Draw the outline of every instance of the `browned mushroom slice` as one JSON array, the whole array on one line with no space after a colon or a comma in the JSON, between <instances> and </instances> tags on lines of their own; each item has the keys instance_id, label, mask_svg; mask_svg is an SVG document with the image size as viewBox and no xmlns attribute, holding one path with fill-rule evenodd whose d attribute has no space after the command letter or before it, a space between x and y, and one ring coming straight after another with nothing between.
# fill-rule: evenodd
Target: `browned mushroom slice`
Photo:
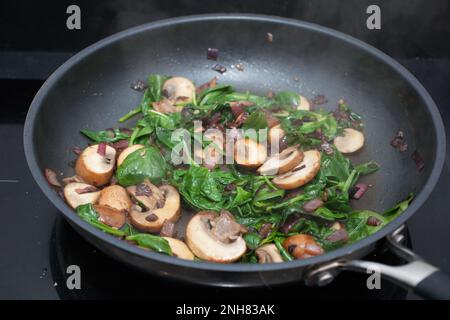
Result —
<instances>
[{"instance_id":1,"label":"browned mushroom slice","mask_svg":"<svg viewBox=\"0 0 450 320\"><path fill-rule=\"evenodd\" d=\"M112 176L115 163L116 150L108 145L103 146L104 150L100 151L102 147L99 145L93 145L86 148L81 154L77 160L75 169L78 176L87 183L96 186L100 186L108 183Z\"/></svg>"},{"instance_id":2,"label":"browned mushroom slice","mask_svg":"<svg viewBox=\"0 0 450 320\"><path fill-rule=\"evenodd\" d=\"M186 227L186 242L189 247L196 256L204 260L222 263L230 263L239 259L246 251L246 242L242 237L243 227L235 222L227 213L222 213L220 216L213 212L209 211L202 211L193 216Z\"/></svg>"},{"instance_id":3,"label":"browned mushroom slice","mask_svg":"<svg viewBox=\"0 0 450 320\"><path fill-rule=\"evenodd\" d=\"M163 185L158 188L164 194L164 202L162 207L159 206L155 209L149 209L136 206L132 206L130 213L130 220L133 226L140 230L150 232L159 232L161 229L165 220L170 221L174 223L177 222L180 216L180 197L178 191L173 187L169 185Z\"/></svg>"},{"instance_id":4,"label":"browned mushroom slice","mask_svg":"<svg viewBox=\"0 0 450 320\"><path fill-rule=\"evenodd\" d=\"M135 151L140 149L145 147L143 146L145 145L138 144L136 144L129 147L128 147L121 152L117 159L117 166L120 166L128 155L129 155Z\"/></svg>"},{"instance_id":5,"label":"browned mushroom slice","mask_svg":"<svg viewBox=\"0 0 450 320\"><path fill-rule=\"evenodd\" d=\"M299 95L299 104L297 105L297 109L300 110L306 110L306 111L310 110L310 104L308 100L308 99L301 95Z\"/></svg>"},{"instance_id":6,"label":"browned mushroom slice","mask_svg":"<svg viewBox=\"0 0 450 320\"><path fill-rule=\"evenodd\" d=\"M92 204L96 202L100 196L100 190L99 190L91 185L85 183L74 182L67 184L64 188L63 194L66 201L68 205L74 209L81 205L92 203Z\"/></svg>"},{"instance_id":7,"label":"browned mushroom slice","mask_svg":"<svg viewBox=\"0 0 450 320\"><path fill-rule=\"evenodd\" d=\"M270 158L260 167L256 170L262 175L269 175L282 174L289 171L297 166L303 159L303 152L298 149L298 148L294 146L288 148L284 150L278 154Z\"/></svg>"},{"instance_id":8,"label":"browned mushroom slice","mask_svg":"<svg viewBox=\"0 0 450 320\"><path fill-rule=\"evenodd\" d=\"M267 150L264 145L260 144L253 140L248 138L242 138L237 140L235 144L235 159L236 163L242 166L249 168L254 168L258 167L263 164L266 159L267 155Z\"/></svg>"},{"instance_id":9,"label":"browned mushroom slice","mask_svg":"<svg viewBox=\"0 0 450 320\"><path fill-rule=\"evenodd\" d=\"M271 150L280 150L280 144L281 140L285 137L285 132L281 127L281 125L277 125L269 129L268 136L268 143L270 144Z\"/></svg>"},{"instance_id":10,"label":"browned mushroom slice","mask_svg":"<svg viewBox=\"0 0 450 320\"><path fill-rule=\"evenodd\" d=\"M125 224L126 220L126 215L124 211L117 210L105 205L97 205L99 204L95 205L94 206L95 211L99 214L99 216L98 220L103 223L109 226L119 229Z\"/></svg>"},{"instance_id":11,"label":"browned mushroom slice","mask_svg":"<svg viewBox=\"0 0 450 320\"><path fill-rule=\"evenodd\" d=\"M315 150L308 150L303 153L304 157L301 163L292 170L288 172L278 176L271 181L281 189L289 190L297 188L304 185L313 179L319 171L320 167L320 162L321 156L319 151Z\"/></svg>"},{"instance_id":12,"label":"browned mushroom slice","mask_svg":"<svg viewBox=\"0 0 450 320\"><path fill-rule=\"evenodd\" d=\"M194 260L194 255L189 248L183 241L170 237L168 237L164 236L163 238L167 240L172 251L173 256L183 259L188 260Z\"/></svg>"},{"instance_id":13,"label":"browned mushroom slice","mask_svg":"<svg viewBox=\"0 0 450 320\"><path fill-rule=\"evenodd\" d=\"M343 136L338 136L334 138L334 144L338 150L342 153L351 153L355 152L363 147L364 143L364 137L363 133L354 129L350 128L343 129Z\"/></svg>"},{"instance_id":14,"label":"browned mushroom slice","mask_svg":"<svg viewBox=\"0 0 450 320\"><path fill-rule=\"evenodd\" d=\"M304 234L300 234L288 237L281 245L293 256L297 259L304 259L323 254L325 252L320 245L316 242L312 236Z\"/></svg>"},{"instance_id":15,"label":"browned mushroom slice","mask_svg":"<svg viewBox=\"0 0 450 320\"><path fill-rule=\"evenodd\" d=\"M278 249L275 244L268 244L260 247L256 249L255 253L258 259L258 263L280 263L284 261Z\"/></svg>"},{"instance_id":16,"label":"browned mushroom slice","mask_svg":"<svg viewBox=\"0 0 450 320\"><path fill-rule=\"evenodd\" d=\"M98 201L98 205L105 205L120 211L125 210L129 210L132 204L132 202L125 189L118 185L113 185L105 188L101 190L100 197Z\"/></svg>"},{"instance_id":17,"label":"browned mushroom slice","mask_svg":"<svg viewBox=\"0 0 450 320\"><path fill-rule=\"evenodd\" d=\"M176 100L179 98L185 98L185 101L188 102L192 101L195 91L195 87L193 83L189 79L182 77L172 77L164 82L163 89L162 87L163 95L167 98L172 100Z\"/></svg>"}]
</instances>

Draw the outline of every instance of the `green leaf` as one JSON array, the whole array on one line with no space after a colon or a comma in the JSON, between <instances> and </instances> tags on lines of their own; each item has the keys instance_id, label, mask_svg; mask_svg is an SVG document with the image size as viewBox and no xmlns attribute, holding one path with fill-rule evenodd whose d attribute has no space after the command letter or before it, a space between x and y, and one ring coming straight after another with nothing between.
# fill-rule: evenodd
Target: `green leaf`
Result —
<instances>
[{"instance_id":1,"label":"green leaf","mask_svg":"<svg viewBox=\"0 0 450 320\"><path fill-rule=\"evenodd\" d=\"M131 235L126 237L126 240L135 241L139 246L150 249L155 252L162 253L169 255L172 255L172 251L170 246L167 240L161 237L150 234L139 233L141 234L137 234Z\"/></svg>"},{"instance_id":2,"label":"green leaf","mask_svg":"<svg viewBox=\"0 0 450 320\"><path fill-rule=\"evenodd\" d=\"M291 110L297 108L297 107L300 103L300 97L298 93L286 91L282 91L277 94L274 98L275 105L279 107L283 107L287 108Z\"/></svg>"},{"instance_id":3,"label":"green leaf","mask_svg":"<svg viewBox=\"0 0 450 320\"><path fill-rule=\"evenodd\" d=\"M314 213L314 215L322 218L326 220L334 221L337 220L342 219L347 217L347 214L345 213L334 212L329 209L325 207L321 207L317 209L316 209Z\"/></svg>"},{"instance_id":4,"label":"green leaf","mask_svg":"<svg viewBox=\"0 0 450 320\"><path fill-rule=\"evenodd\" d=\"M162 97L162 87L164 83L170 77L160 75L158 74L153 74L148 77L147 83L148 81L148 95L151 102L161 101Z\"/></svg>"},{"instance_id":5,"label":"green leaf","mask_svg":"<svg viewBox=\"0 0 450 320\"><path fill-rule=\"evenodd\" d=\"M258 233L252 232L248 233L246 233L243 237L246 242L249 249L253 250L257 249L260 245L261 240L262 240Z\"/></svg>"},{"instance_id":6,"label":"green leaf","mask_svg":"<svg viewBox=\"0 0 450 320\"><path fill-rule=\"evenodd\" d=\"M87 137L93 141L98 143L103 142L114 142L125 139L129 139L130 137L129 135L123 132L119 129L107 130L98 131L94 131L87 129L81 129L80 132Z\"/></svg>"},{"instance_id":7,"label":"green leaf","mask_svg":"<svg viewBox=\"0 0 450 320\"><path fill-rule=\"evenodd\" d=\"M142 182L145 178L155 183L159 183L166 175L168 169L165 160L157 148L150 146L148 146L135 151L126 157L122 164L117 169L116 174L119 184L123 186L128 186L135 185Z\"/></svg>"},{"instance_id":8,"label":"green leaf","mask_svg":"<svg viewBox=\"0 0 450 320\"><path fill-rule=\"evenodd\" d=\"M123 230L119 230L111 227L103 223L98 220L99 216L99 215L95 210L92 204L88 203L90 204L87 204L81 205L76 208L76 211L80 218L85 221L97 228L107 233L111 234L115 236L124 236L127 234Z\"/></svg>"},{"instance_id":9,"label":"green leaf","mask_svg":"<svg viewBox=\"0 0 450 320\"><path fill-rule=\"evenodd\" d=\"M381 229L381 228L387 224L387 220L381 215L375 212L368 210L360 210L356 211L353 211L348 217L345 223L346 229L349 235L349 243L352 243L367 237ZM372 226L366 223L370 217L377 219L381 223L377 226Z\"/></svg>"},{"instance_id":10,"label":"green leaf","mask_svg":"<svg viewBox=\"0 0 450 320\"><path fill-rule=\"evenodd\" d=\"M259 130L260 129L265 129L269 126L268 125L264 112L260 111L256 111L252 113L251 113L248 118L244 121L243 128L244 130L251 129Z\"/></svg>"},{"instance_id":11,"label":"green leaf","mask_svg":"<svg viewBox=\"0 0 450 320\"><path fill-rule=\"evenodd\" d=\"M414 193L410 193L406 199L400 202L391 208L387 210L383 213L383 215L386 219L389 222L393 220L403 213L408 208L414 197Z\"/></svg>"}]
</instances>

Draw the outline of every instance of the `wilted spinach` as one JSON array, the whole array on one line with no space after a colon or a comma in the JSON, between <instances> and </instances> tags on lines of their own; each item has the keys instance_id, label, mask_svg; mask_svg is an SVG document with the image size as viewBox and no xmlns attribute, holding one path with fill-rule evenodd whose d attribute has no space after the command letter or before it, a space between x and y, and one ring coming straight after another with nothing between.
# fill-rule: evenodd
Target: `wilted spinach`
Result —
<instances>
[{"instance_id":1,"label":"wilted spinach","mask_svg":"<svg viewBox=\"0 0 450 320\"><path fill-rule=\"evenodd\" d=\"M139 246L150 249L155 252L162 253L169 255L172 255L172 251L170 246L167 240L161 237L150 234L145 233L141 233L132 235L126 237L126 240L135 241Z\"/></svg>"},{"instance_id":2,"label":"wilted spinach","mask_svg":"<svg viewBox=\"0 0 450 320\"><path fill-rule=\"evenodd\" d=\"M97 228L107 233L111 234L115 236L123 236L127 235L127 230L121 230L113 228L103 223L98 220L99 214L95 210L92 204L87 204L81 205L76 208L77 213L81 219L87 222Z\"/></svg>"},{"instance_id":3,"label":"wilted spinach","mask_svg":"<svg viewBox=\"0 0 450 320\"><path fill-rule=\"evenodd\" d=\"M120 140L127 139L131 138L129 137L131 136L119 129L111 129L98 131L94 131L87 129L81 129L80 132L87 137L93 141L98 143L103 142L116 142Z\"/></svg>"},{"instance_id":4,"label":"wilted spinach","mask_svg":"<svg viewBox=\"0 0 450 320\"><path fill-rule=\"evenodd\" d=\"M148 146L137 150L126 157L122 164L117 169L116 174L119 184L123 186L128 186L135 185L142 182L144 179L148 179L154 183L158 183L165 177L168 170L166 162L158 149L152 146Z\"/></svg>"}]
</instances>

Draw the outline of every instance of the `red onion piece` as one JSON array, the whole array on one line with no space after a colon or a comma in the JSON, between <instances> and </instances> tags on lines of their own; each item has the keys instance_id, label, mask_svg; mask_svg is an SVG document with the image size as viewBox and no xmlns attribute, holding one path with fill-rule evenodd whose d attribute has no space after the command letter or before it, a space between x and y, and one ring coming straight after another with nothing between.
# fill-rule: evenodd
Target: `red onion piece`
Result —
<instances>
[{"instance_id":1,"label":"red onion piece","mask_svg":"<svg viewBox=\"0 0 450 320\"><path fill-rule=\"evenodd\" d=\"M368 185L363 183L359 183L355 185L350 192L350 195L352 199L358 200L364 195L368 188Z\"/></svg>"},{"instance_id":2,"label":"red onion piece","mask_svg":"<svg viewBox=\"0 0 450 320\"><path fill-rule=\"evenodd\" d=\"M150 197L152 194L152 192L150 188L147 184L143 183L141 183L136 186L136 196L143 196Z\"/></svg>"},{"instance_id":3,"label":"red onion piece","mask_svg":"<svg viewBox=\"0 0 450 320\"><path fill-rule=\"evenodd\" d=\"M106 143L104 142L100 142L98 146L97 151L98 154L104 157L106 154Z\"/></svg>"},{"instance_id":4,"label":"red onion piece","mask_svg":"<svg viewBox=\"0 0 450 320\"><path fill-rule=\"evenodd\" d=\"M418 151L416 149L411 156L412 160L414 161L417 168L420 173L424 168L425 167L425 163L422 157Z\"/></svg>"},{"instance_id":5,"label":"red onion piece","mask_svg":"<svg viewBox=\"0 0 450 320\"><path fill-rule=\"evenodd\" d=\"M263 225L262 226L259 231L259 235L263 238L265 238L271 233L272 229L272 224L268 223L267 223Z\"/></svg>"},{"instance_id":6,"label":"red onion piece","mask_svg":"<svg viewBox=\"0 0 450 320\"><path fill-rule=\"evenodd\" d=\"M124 139L117 141L112 144L112 147L117 150L121 150L127 148L129 144L129 141L127 139Z\"/></svg>"},{"instance_id":7,"label":"red onion piece","mask_svg":"<svg viewBox=\"0 0 450 320\"><path fill-rule=\"evenodd\" d=\"M370 226L379 226L381 223L381 221L377 218L373 216L370 216L367 220L366 224Z\"/></svg>"},{"instance_id":8,"label":"red onion piece","mask_svg":"<svg viewBox=\"0 0 450 320\"><path fill-rule=\"evenodd\" d=\"M317 198L306 202L303 206L303 209L308 212L313 212L320 207L322 207L324 203L322 200L322 199Z\"/></svg>"},{"instance_id":9,"label":"red onion piece","mask_svg":"<svg viewBox=\"0 0 450 320\"><path fill-rule=\"evenodd\" d=\"M76 146L77 147L73 147L72 152L77 155L80 155L83 151L80 147Z\"/></svg>"},{"instance_id":10,"label":"red onion piece","mask_svg":"<svg viewBox=\"0 0 450 320\"><path fill-rule=\"evenodd\" d=\"M212 70L216 71L222 74L226 72L227 70L227 68L219 64L216 64L216 65L212 67Z\"/></svg>"},{"instance_id":11,"label":"red onion piece","mask_svg":"<svg viewBox=\"0 0 450 320\"><path fill-rule=\"evenodd\" d=\"M208 48L207 51L207 59L212 60L217 60L219 54L219 50L216 48Z\"/></svg>"},{"instance_id":12,"label":"red onion piece","mask_svg":"<svg viewBox=\"0 0 450 320\"><path fill-rule=\"evenodd\" d=\"M60 182L58 181L56 173L53 170L46 168L44 172L45 177L48 183L52 186L56 187L60 187L62 186Z\"/></svg>"},{"instance_id":13,"label":"red onion piece","mask_svg":"<svg viewBox=\"0 0 450 320\"><path fill-rule=\"evenodd\" d=\"M172 222L168 220L165 220L163 223L162 228L160 232L160 236L163 237L173 237L175 233L175 224Z\"/></svg>"},{"instance_id":14,"label":"red onion piece","mask_svg":"<svg viewBox=\"0 0 450 320\"><path fill-rule=\"evenodd\" d=\"M327 103L328 101L327 97L321 94L319 94L317 95L313 98L312 103L315 105L322 105Z\"/></svg>"},{"instance_id":15,"label":"red onion piece","mask_svg":"<svg viewBox=\"0 0 450 320\"><path fill-rule=\"evenodd\" d=\"M348 240L349 236L348 232L346 230L342 228L342 229L337 230L327 237L327 240L331 242L346 241Z\"/></svg>"},{"instance_id":16,"label":"red onion piece","mask_svg":"<svg viewBox=\"0 0 450 320\"><path fill-rule=\"evenodd\" d=\"M156 214L152 213L150 215L146 216L145 220L151 222L157 221L158 220L158 216Z\"/></svg>"},{"instance_id":17,"label":"red onion piece","mask_svg":"<svg viewBox=\"0 0 450 320\"><path fill-rule=\"evenodd\" d=\"M273 34L269 32L266 33L266 38L267 42L272 43L273 41Z\"/></svg>"}]
</instances>

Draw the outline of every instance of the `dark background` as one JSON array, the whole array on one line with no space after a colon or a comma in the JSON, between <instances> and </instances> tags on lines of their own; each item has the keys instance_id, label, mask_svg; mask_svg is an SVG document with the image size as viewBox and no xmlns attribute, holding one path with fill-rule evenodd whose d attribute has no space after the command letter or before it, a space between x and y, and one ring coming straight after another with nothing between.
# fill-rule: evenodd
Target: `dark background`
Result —
<instances>
[{"instance_id":1,"label":"dark background","mask_svg":"<svg viewBox=\"0 0 450 320\"><path fill-rule=\"evenodd\" d=\"M122 287L114 287L107 275L102 277L105 269L124 274L129 270L105 257L83 241L63 220L57 210L43 195L32 178L25 161L22 144L23 123L31 100L46 78L61 64L76 52L105 37L133 26L170 17L193 14L235 12L277 15L312 22L344 32L369 43L393 57L413 73L430 93L440 109L449 137L450 131L450 0L306 0L302 1L236 0L178 0L92 1L62 0L48 1L0 0L0 138L2 149L0 153L0 179L17 181L10 183L0 183L1 214L3 227L0 236L0 299L60 299L69 297L62 293L65 274L59 270L71 263L83 264L83 270L87 270L85 287L89 297L103 298L126 289L134 281L125 279ZM450 257L448 247L450 236L448 229L450 200L446 195L450 187L450 158L447 152L447 165L435 190L425 205L408 223L414 251L445 271L450 273ZM366 8L372 4L380 5L382 30L370 30L366 29ZM71 3L81 7L81 30L67 30L66 25L66 9ZM158 289L166 287L165 291L142 289L147 294L153 294L157 298L173 299L174 290L161 280ZM335 291L321 291L330 298L344 297L342 289L348 287L347 278L342 278ZM203 291L204 296L223 297L224 291ZM192 288L178 290L178 297L191 296ZM259 295L270 297L280 293L261 291ZM256 294L241 291L241 296ZM312 291L308 290L303 296L310 297ZM300 297L299 288L295 288L296 297ZM383 292L383 299L392 298ZM143 280L135 276L136 284ZM158 285L151 279L152 286ZM159 44L149 43L153 47Z\"/></svg>"},{"instance_id":2,"label":"dark background","mask_svg":"<svg viewBox=\"0 0 450 320\"><path fill-rule=\"evenodd\" d=\"M59 64L72 54L108 35L143 23L176 16L209 13L229 13L233 12L266 14L283 16L308 21L336 29L356 37L373 45L395 58L448 58L450 54L450 6L448 0L308 0L301 1L275 0L144 0L124 1L118 0L100 1L84 0L28 1L20 0L10 1L2 0L0 7L0 78L44 78ZM367 30L366 25L366 8L372 4L380 5L381 10L382 30ZM81 7L81 30L67 30L66 25L66 8L73 3Z\"/></svg>"}]
</instances>

